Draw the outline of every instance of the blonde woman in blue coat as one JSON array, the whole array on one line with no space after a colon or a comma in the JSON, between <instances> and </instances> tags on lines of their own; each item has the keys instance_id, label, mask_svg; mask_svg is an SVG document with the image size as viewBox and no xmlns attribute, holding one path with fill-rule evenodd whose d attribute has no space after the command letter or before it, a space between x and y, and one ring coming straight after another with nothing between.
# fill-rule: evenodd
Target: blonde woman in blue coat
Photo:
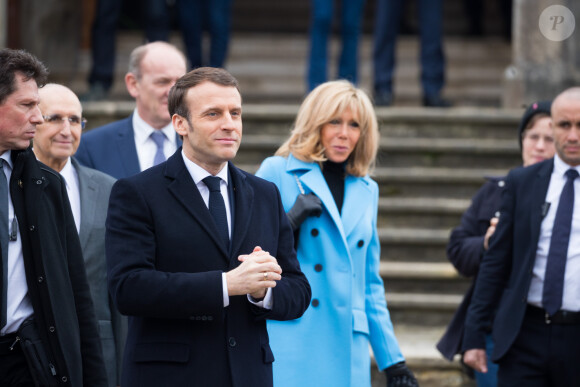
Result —
<instances>
[{"instance_id":1,"label":"blonde woman in blue coat","mask_svg":"<svg viewBox=\"0 0 580 387\"><path fill-rule=\"evenodd\" d=\"M346 81L331 81L318 86L307 96L299 110L290 138L279 148L274 157L266 158L256 175L275 183L279 188L284 206L295 233L298 259L313 289L311 306L300 319L287 322L268 321L268 330L274 355L274 386L281 387L333 386L338 387L371 386L369 343L372 348L379 368L387 372L388 386L418 386L414 376L406 366L394 333L384 295L385 290L379 273L380 245L377 232L378 184L367 175L375 162L379 139L378 125L371 102L365 93Z\"/></svg>"}]
</instances>

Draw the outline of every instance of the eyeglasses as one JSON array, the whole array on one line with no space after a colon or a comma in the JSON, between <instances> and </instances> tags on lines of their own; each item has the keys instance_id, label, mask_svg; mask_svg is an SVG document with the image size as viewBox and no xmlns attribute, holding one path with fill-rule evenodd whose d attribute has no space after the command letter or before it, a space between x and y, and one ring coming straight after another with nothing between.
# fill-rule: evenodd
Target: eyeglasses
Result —
<instances>
[{"instance_id":1,"label":"eyeglasses","mask_svg":"<svg viewBox=\"0 0 580 387\"><path fill-rule=\"evenodd\" d=\"M87 122L86 118L75 116L77 115L70 116L66 116L64 117L58 114L54 114L52 115L47 115L43 116L43 118L47 123L51 124L55 124L60 123L65 120L68 120L71 126L78 126L80 125L82 129L84 129Z\"/></svg>"}]
</instances>

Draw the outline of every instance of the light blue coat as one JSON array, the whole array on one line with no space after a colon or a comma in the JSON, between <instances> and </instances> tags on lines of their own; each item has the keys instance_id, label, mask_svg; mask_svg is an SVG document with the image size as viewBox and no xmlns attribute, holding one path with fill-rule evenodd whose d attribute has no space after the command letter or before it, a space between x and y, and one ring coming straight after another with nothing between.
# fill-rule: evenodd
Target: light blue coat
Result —
<instances>
[{"instance_id":1,"label":"light blue coat","mask_svg":"<svg viewBox=\"0 0 580 387\"><path fill-rule=\"evenodd\" d=\"M306 193L313 193L324 203L321 217L308 217L300 228L297 252L302 271L306 274L312 289L312 304L300 319L285 322L267 321L271 347L274 353L274 383L275 387L340 386L370 386L370 365L369 342L372 348L380 370L404 360L394 334L384 295L385 290L379 273L380 245L376 227L378 206L378 185L369 176L361 177L346 176L342 214L340 214L318 164L303 162L291 156L287 158L276 156L265 159L256 175L275 183L280 191L284 208L287 212L293 205L300 192L298 180Z\"/></svg>"}]
</instances>

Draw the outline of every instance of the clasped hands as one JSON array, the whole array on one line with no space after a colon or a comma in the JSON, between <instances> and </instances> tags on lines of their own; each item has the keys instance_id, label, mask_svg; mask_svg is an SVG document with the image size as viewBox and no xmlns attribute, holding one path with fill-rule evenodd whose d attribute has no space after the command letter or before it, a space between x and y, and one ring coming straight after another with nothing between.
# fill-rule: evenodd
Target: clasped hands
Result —
<instances>
[{"instance_id":1,"label":"clasped hands","mask_svg":"<svg viewBox=\"0 0 580 387\"><path fill-rule=\"evenodd\" d=\"M226 273L226 277L229 296L249 294L252 298L260 300L265 296L268 288L274 288L277 281L281 280L282 269L278 264L276 259L257 245L249 255L239 255L238 260L242 262L238 267Z\"/></svg>"}]
</instances>

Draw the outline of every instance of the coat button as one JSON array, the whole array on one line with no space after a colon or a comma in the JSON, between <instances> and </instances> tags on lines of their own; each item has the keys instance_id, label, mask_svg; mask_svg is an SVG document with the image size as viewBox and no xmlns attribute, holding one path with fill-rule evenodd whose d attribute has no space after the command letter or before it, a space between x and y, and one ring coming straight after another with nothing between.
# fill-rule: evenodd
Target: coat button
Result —
<instances>
[{"instance_id":1,"label":"coat button","mask_svg":"<svg viewBox=\"0 0 580 387\"><path fill-rule=\"evenodd\" d=\"M42 180L37 180L36 183L38 185L42 184Z\"/></svg>"},{"instance_id":2,"label":"coat button","mask_svg":"<svg viewBox=\"0 0 580 387\"><path fill-rule=\"evenodd\" d=\"M363 247L364 243L364 242L363 240L359 240L357 244L357 245L359 248Z\"/></svg>"},{"instance_id":3,"label":"coat button","mask_svg":"<svg viewBox=\"0 0 580 387\"><path fill-rule=\"evenodd\" d=\"M229 339L229 343L230 347L235 347L237 344L236 340L234 339L236 338L230 337Z\"/></svg>"},{"instance_id":4,"label":"coat button","mask_svg":"<svg viewBox=\"0 0 580 387\"><path fill-rule=\"evenodd\" d=\"M311 231L311 235L315 237L318 236L319 232L318 229L312 229Z\"/></svg>"},{"instance_id":5,"label":"coat button","mask_svg":"<svg viewBox=\"0 0 580 387\"><path fill-rule=\"evenodd\" d=\"M322 264L316 264L314 268L316 272L320 272L324 269L323 268Z\"/></svg>"},{"instance_id":6,"label":"coat button","mask_svg":"<svg viewBox=\"0 0 580 387\"><path fill-rule=\"evenodd\" d=\"M54 326L50 326L49 328L49 332L52 333L56 332L55 331L55 327Z\"/></svg>"},{"instance_id":7,"label":"coat button","mask_svg":"<svg viewBox=\"0 0 580 387\"><path fill-rule=\"evenodd\" d=\"M313 299L311 303L313 307L318 307L319 305L319 300L317 299Z\"/></svg>"},{"instance_id":8,"label":"coat button","mask_svg":"<svg viewBox=\"0 0 580 387\"><path fill-rule=\"evenodd\" d=\"M21 188L23 188L23 184L22 180L19 179L17 184L19 184L17 185Z\"/></svg>"},{"instance_id":9,"label":"coat button","mask_svg":"<svg viewBox=\"0 0 580 387\"><path fill-rule=\"evenodd\" d=\"M45 280L44 279L43 276L39 276L38 278L38 282L41 283Z\"/></svg>"},{"instance_id":10,"label":"coat button","mask_svg":"<svg viewBox=\"0 0 580 387\"><path fill-rule=\"evenodd\" d=\"M68 379L66 376L62 376L61 381L65 383L69 380Z\"/></svg>"},{"instance_id":11,"label":"coat button","mask_svg":"<svg viewBox=\"0 0 580 387\"><path fill-rule=\"evenodd\" d=\"M29 228L29 231L34 231L35 230L35 226L33 225L32 224Z\"/></svg>"}]
</instances>

